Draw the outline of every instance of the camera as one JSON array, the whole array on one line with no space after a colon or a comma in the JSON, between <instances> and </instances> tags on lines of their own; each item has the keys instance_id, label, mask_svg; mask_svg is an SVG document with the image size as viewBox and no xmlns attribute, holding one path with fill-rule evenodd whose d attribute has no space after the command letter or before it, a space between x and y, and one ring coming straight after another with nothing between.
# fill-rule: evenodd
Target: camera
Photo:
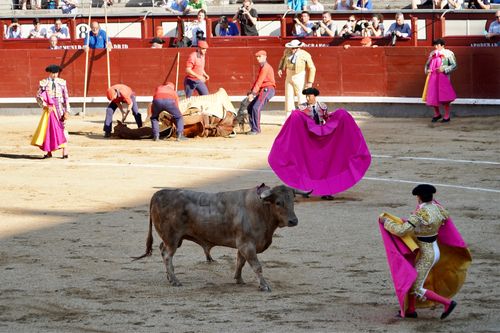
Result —
<instances>
[{"instance_id":1,"label":"camera","mask_svg":"<svg viewBox=\"0 0 500 333\"><path fill-rule=\"evenodd\" d=\"M319 22L316 22L316 24L315 22L311 28L312 31L318 31L316 30L320 29L321 25Z\"/></svg>"},{"instance_id":2,"label":"camera","mask_svg":"<svg viewBox=\"0 0 500 333\"><path fill-rule=\"evenodd\" d=\"M238 12L240 15L244 13L243 12L245 8L244 6L241 6L238 11Z\"/></svg>"},{"instance_id":3,"label":"camera","mask_svg":"<svg viewBox=\"0 0 500 333\"><path fill-rule=\"evenodd\" d=\"M396 45L397 37L396 33L394 30L391 34L391 45L394 46Z\"/></svg>"},{"instance_id":4,"label":"camera","mask_svg":"<svg viewBox=\"0 0 500 333\"><path fill-rule=\"evenodd\" d=\"M200 30L197 30L195 34L196 35L196 39L198 40L202 40L206 39L204 37L204 31Z\"/></svg>"}]
</instances>

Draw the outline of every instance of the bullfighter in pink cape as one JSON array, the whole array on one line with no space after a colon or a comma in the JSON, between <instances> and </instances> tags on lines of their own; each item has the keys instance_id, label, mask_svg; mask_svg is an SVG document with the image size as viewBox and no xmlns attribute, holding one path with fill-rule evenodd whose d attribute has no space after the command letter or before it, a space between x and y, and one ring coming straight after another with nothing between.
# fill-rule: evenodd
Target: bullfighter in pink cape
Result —
<instances>
[{"instance_id":1,"label":"bullfighter in pink cape","mask_svg":"<svg viewBox=\"0 0 500 333\"><path fill-rule=\"evenodd\" d=\"M412 213L407 220L403 220L386 213L379 218L381 232L394 285L400 306L400 317L417 318L416 306L429 306L430 302L441 303L445 307L440 319L446 319L458 304L450 298L458 292L463 284L471 259L470 253L460 234L454 225L446 209L436 201L433 200L433 194L437 191L433 185L421 184L414 188L412 192L417 198L418 205L416 211Z\"/></svg>"},{"instance_id":2,"label":"bullfighter in pink cape","mask_svg":"<svg viewBox=\"0 0 500 333\"><path fill-rule=\"evenodd\" d=\"M455 56L453 52L445 48L445 41L442 39L438 39L432 42L435 50L431 52L425 66L425 72L427 76L426 82L423 93L422 98L426 103L426 105L434 107L434 117L432 118L432 122L436 122L442 118L441 122L450 122L450 103L456 99L456 94L451 84L450 77L450 73L455 70L457 66ZM445 113L443 118L439 109L440 104L444 106Z\"/></svg>"},{"instance_id":3,"label":"bullfighter in pink cape","mask_svg":"<svg viewBox=\"0 0 500 333\"><path fill-rule=\"evenodd\" d=\"M307 88L302 92L306 97L307 102L300 105L299 110L292 111L275 140L268 157L269 164L279 178L289 186L301 190L308 191L312 190L313 195L322 196L322 199L331 200L333 195L346 190L353 186L362 179L371 162L371 156L361 131L352 117L346 110L339 109L334 112L329 113L325 104L317 102L316 97L320 92L315 88Z\"/></svg>"}]
</instances>

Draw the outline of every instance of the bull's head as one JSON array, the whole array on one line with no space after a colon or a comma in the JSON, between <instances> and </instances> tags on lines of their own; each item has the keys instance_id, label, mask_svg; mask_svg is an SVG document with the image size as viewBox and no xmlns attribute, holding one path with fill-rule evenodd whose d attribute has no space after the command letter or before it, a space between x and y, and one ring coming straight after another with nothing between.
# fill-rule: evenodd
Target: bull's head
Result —
<instances>
[{"instance_id":1,"label":"bull's head","mask_svg":"<svg viewBox=\"0 0 500 333\"><path fill-rule=\"evenodd\" d=\"M275 187L271 189L263 184L257 188L257 192L262 200L267 204L271 206L271 210L272 218L278 220L278 227L284 227L288 226L291 227L298 225L298 219L294 211L294 190L283 185Z\"/></svg>"}]
</instances>

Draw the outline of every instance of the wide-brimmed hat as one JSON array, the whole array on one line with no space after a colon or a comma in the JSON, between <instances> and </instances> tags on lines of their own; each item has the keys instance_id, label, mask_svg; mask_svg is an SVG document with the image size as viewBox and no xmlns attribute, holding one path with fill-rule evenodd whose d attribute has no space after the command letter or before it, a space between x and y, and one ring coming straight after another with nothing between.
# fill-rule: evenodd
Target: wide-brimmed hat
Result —
<instances>
[{"instance_id":1,"label":"wide-brimmed hat","mask_svg":"<svg viewBox=\"0 0 500 333\"><path fill-rule=\"evenodd\" d=\"M320 94L319 90L313 87L310 87L305 89L302 92L303 95L311 95L318 96Z\"/></svg>"},{"instance_id":2,"label":"wide-brimmed hat","mask_svg":"<svg viewBox=\"0 0 500 333\"><path fill-rule=\"evenodd\" d=\"M47 66L45 70L46 72L51 73L59 73L61 71L61 67L57 65L53 64L52 64L48 66Z\"/></svg>"},{"instance_id":3,"label":"wide-brimmed hat","mask_svg":"<svg viewBox=\"0 0 500 333\"><path fill-rule=\"evenodd\" d=\"M285 44L285 47L288 48L298 48L304 46L305 44L296 39L295 39L291 41L290 42Z\"/></svg>"}]
</instances>

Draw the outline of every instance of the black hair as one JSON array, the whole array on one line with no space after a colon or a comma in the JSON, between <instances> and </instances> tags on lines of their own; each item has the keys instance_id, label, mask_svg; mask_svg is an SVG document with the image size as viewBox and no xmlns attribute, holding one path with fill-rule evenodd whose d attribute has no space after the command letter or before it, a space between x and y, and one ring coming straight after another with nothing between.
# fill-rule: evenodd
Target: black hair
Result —
<instances>
[{"instance_id":1,"label":"black hair","mask_svg":"<svg viewBox=\"0 0 500 333\"><path fill-rule=\"evenodd\" d=\"M439 38L435 40L432 43L433 47L435 45L440 45L445 46L445 42L444 39Z\"/></svg>"}]
</instances>

